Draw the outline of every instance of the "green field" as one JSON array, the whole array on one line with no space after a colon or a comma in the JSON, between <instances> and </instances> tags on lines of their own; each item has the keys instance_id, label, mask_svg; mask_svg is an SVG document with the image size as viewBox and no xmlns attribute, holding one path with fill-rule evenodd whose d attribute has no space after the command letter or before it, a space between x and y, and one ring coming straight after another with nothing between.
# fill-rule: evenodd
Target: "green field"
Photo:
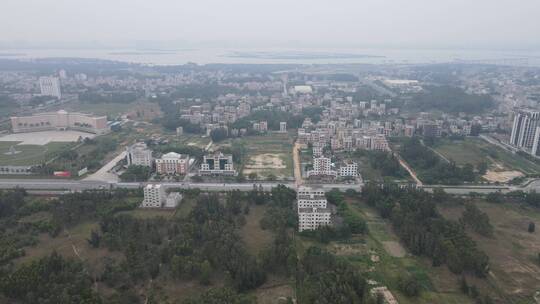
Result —
<instances>
[{"instance_id":1,"label":"green field","mask_svg":"<svg viewBox=\"0 0 540 304\"><path fill-rule=\"evenodd\" d=\"M43 146L39 145L16 145L20 142L0 142L0 165L28 166L33 165L40 164L49 160L55 156L59 152L73 146L73 143L55 142L47 144ZM14 149L21 152L14 155L4 154L10 151L10 146L14 146Z\"/></svg>"},{"instance_id":2,"label":"green field","mask_svg":"<svg viewBox=\"0 0 540 304\"><path fill-rule=\"evenodd\" d=\"M526 159L519 155L511 153L503 149L478 138L467 138L463 140L459 140L439 139L435 145L434 149L448 159L454 161L459 165L463 165L469 163L475 165L483 161L487 162L491 168L495 168L499 170L516 170L531 174L540 173L540 165Z\"/></svg>"}]
</instances>

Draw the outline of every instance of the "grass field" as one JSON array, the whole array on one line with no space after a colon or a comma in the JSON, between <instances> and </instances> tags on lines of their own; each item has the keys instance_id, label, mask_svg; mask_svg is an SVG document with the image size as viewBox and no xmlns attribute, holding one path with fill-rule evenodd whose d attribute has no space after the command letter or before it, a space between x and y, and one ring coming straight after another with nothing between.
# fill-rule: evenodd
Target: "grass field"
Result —
<instances>
[{"instance_id":1,"label":"grass field","mask_svg":"<svg viewBox=\"0 0 540 304\"><path fill-rule=\"evenodd\" d=\"M240 234L246 245L250 253L256 255L268 244L272 241L272 232L267 230L262 230L260 227L260 222L268 206L256 205L251 205L249 214L246 217L246 224L240 229Z\"/></svg>"},{"instance_id":2,"label":"grass field","mask_svg":"<svg viewBox=\"0 0 540 304\"><path fill-rule=\"evenodd\" d=\"M55 156L59 152L73 146L73 143L55 142L47 144L43 146L39 145L17 145L18 142L0 142L0 165L4 165L27 166L39 164L49 160ZM14 149L21 152L14 155L6 155L5 153L10 151L10 146L14 146Z\"/></svg>"},{"instance_id":3,"label":"grass field","mask_svg":"<svg viewBox=\"0 0 540 304\"><path fill-rule=\"evenodd\" d=\"M540 173L540 165L530 161L518 155L509 152L478 138L467 138L464 140L459 140L439 139L434 149L448 159L455 161L459 166L468 163L475 165L483 161L487 161L491 169L500 171L507 170L517 170L526 173Z\"/></svg>"},{"instance_id":4,"label":"grass field","mask_svg":"<svg viewBox=\"0 0 540 304\"><path fill-rule=\"evenodd\" d=\"M483 211L487 213L494 228L494 237L484 237L472 231L468 231L469 235L473 238L481 249L487 253L490 259L490 273L485 282L478 282L477 285L483 290L494 294L499 293L503 298L503 303L534 303L532 297L536 291L540 291L540 265L537 260L537 256L540 251L540 233L527 233L528 222L535 222L537 227L540 225L540 210L508 203L502 204L491 204L479 199L473 202ZM450 205L445 204L439 206L439 210L446 218L455 219L460 218L463 211L463 206L454 204Z\"/></svg>"}]
</instances>

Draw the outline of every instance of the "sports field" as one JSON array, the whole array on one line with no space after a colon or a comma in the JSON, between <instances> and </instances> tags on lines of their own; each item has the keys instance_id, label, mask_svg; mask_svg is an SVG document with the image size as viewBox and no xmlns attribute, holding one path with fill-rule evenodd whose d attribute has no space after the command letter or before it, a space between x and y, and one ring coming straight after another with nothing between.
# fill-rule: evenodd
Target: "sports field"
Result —
<instances>
[{"instance_id":1,"label":"sports field","mask_svg":"<svg viewBox=\"0 0 540 304\"><path fill-rule=\"evenodd\" d=\"M40 164L49 160L55 156L59 152L67 148L71 147L74 143L54 142L43 145L18 145L20 142L0 142L0 165L27 166ZM10 154L11 146L15 150L15 154Z\"/></svg>"}]
</instances>

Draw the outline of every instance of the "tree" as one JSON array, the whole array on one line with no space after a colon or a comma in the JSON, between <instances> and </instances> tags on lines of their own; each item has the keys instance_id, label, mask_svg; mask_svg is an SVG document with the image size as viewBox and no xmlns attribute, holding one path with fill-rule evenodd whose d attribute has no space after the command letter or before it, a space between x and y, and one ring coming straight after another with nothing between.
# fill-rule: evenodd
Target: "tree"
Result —
<instances>
[{"instance_id":1,"label":"tree","mask_svg":"<svg viewBox=\"0 0 540 304\"><path fill-rule=\"evenodd\" d=\"M480 210L477 206L471 203L467 203L465 206L465 210L463 211L461 221L472 228L478 233L484 236L488 236L488 237L493 235L493 227L490 222L488 215Z\"/></svg>"},{"instance_id":2,"label":"tree","mask_svg":"<svg viewBox=\"0 0 540 304\"><path fill-rule=\"evenodd\" d=\"M406 296L411 297L415 297L419 295L420 293L420 286L416 278L415 278L411 275L403 275L399 277L398 278L398 286L401 292L403 292Z\"/></svg>"},{"instance_id":3,"label":"tree","mask_svg":"<svg viewBox=\"0 0 540 304\"><path fill-rule=\"evenodd\" d=\"M208 260L206 260L202 263L201 268L201 272L199 278L200 283L204 285L208 285L210 282L210 277L212 269L210 264Z\"/></svg>"},{"instance_id":4,"label":"tree","mask_svg":"<svg viewBox=\"0 0 540 304\"><path fill-rule=\"evenodd\" d=\"M257 177L257 173L253 172L251 172L250 174L249 172L248 178L253 181L254 180L256 180L258 176Z\"/></svg>"},{"instance_id":5,"label":"tree","mask_svg":"<svg viewBox=\"0 0 540 304\"><path fill-rule=\"evenodd\" d=\"M481 162L477 165L477 169L479 174L482 175L486 174L488 167L488 166L487 162L483 161Z\"/></svg>"},{"instance_id":6,"label":"tree","mask_svg":"<svg viewBox=\"0 0 540 304\"><path fill-rule=\"evenodd\" d=\"M210 132L210 136L213 142L219 142L227 138L228 137L228 133L227 129L223 128L218 128L216 129L215 129Z\"/></svg>"},{"instance_id":7,"label":"tree","mask_svg":"<svg viewBox=\"0 0 540 304\"><path fill-rule=\"evenodd\" d=\"M465 277L466 276L462 276L460 280L460 289L462 292L463 293L468 295L469 293L469 289L470 289Z\"/></svg>"},{"instance_id":8,"label":"tree","mask_svg":"<svg viewBox=\"0 0 540 304\"><path fill-rule=\"evenodd\" d=\"M501 192L497 191L498 192L492 192L488 194L487 193L486 199L488 202L493 203L501 203L503 199L503 195Z\"/></svg>"},{"instance_id":9,"label":"tree","mask_svg":"<svg viewBox=\"0 0 540 304\"><path fill-rule=\"evenodd\" d=\"M530 222L528 226L528 232L531 233L535 232L535 224L534 222Z\"/></svg>"},{"instance_id":10,"label":"tree","mask_svg":"<svg viewBox=\"0 0 540 304\"><path fill-rule=\"evenodd\" d=\"M98 248L100 244L101 238L101 237L97 231L93 230L91 232L90 238L88 239L87 240L90 245L94 248Z\"/></svg>"},{"instance_id":11,"label":"tree","mask_svg":"<svg viewBox=\"0 0 540 304\"><path fill-rule=\"evenodd\" d=\"M150 168L146 166L136 165L132 165L128 167L128 168L125 172L120 175L120 179L123 181L128 181L132 182L145 181L150 177Z\"/></svg>"}]
</instances>

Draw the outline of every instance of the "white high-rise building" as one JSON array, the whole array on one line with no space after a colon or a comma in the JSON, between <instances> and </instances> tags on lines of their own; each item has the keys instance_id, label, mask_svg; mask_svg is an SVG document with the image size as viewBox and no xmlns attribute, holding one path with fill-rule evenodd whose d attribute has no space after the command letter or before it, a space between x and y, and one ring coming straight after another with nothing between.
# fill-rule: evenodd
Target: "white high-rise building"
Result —
<instances>
[{"instance_id":1,"label":"white high-rise building","mask_svg":"<svg viewBox=\"0 0 540 304\"><path fill-rule=\"evenodd\" d=\"M144 199L140 207L149 208L159 208L163 206L166 200L166 195L165 190L163 186L158 184L148 184L144 189Z\"/></svg>"},{"instance_id":2,"label":"white high-rise building","mask_svg":"<svg viewBox=\"0 0 540 304\"><path fill-rule=\"evenodd\" d=\"M539 125L540 116L540 112L535 110L529 109L520 109L515 112L511 135L510 142L513 146L520 148L531 149L535 141L535 134Z\"/></svg>"},{"instance_id":3,"label":"white high-rise building","mask_svg":"<svg viewBox=\"0 0 540 304\"><path fill-rule=\"evenodd\" d=\"M285 122L280 122L280 132L287 132L287 123Z\"/></svg>"},{"instance_id":4,"label":"white high-rise building","mask_svg":"<svg viewBox=\"0 0 540 304\"><path fill-rule=\"evenodd\" d=\"M536 156L540 156L540 126L536 128L536 131L534 137L533 145L531 150L531 154Z\"/></svg>"},{"instance_id":5,"label":"white high-rise building","mask_svg":"<svg viewBox=\"0 0 540 304\"><path fill-rule=\"evenodd\" d=\"M298 228L300 232L307 230L314 230L321 226L331 225L331 210L327 206L327 202L324 191L320 189L315 189L307 187L299 187L297 194L297 211L299 220L299 224Z\"/></svg>"},{"instance_id":6,"label":"white high-rise building","mask_svg":"<svg viewBox=\"0 0 540 304\"><path fill-rule=\"evenodd\" d=\"M39 80L41 95L46 96L52 96L61 99L61 95L60 82L58 78L54 77L40 77Z\"/></svg>"},{"instance_id":7,"label":"white high-rise building","mask_svg":"<svg viewBox=\"0 0 540 304\"><path fill-rule=\"evenodd\" d=\"M152 151L148 148L146 144L142 142L140 142L126 148L127 152L126 158L128 166L135 165L151 167L153 163Z\"/></svg>"}]
</instances>

